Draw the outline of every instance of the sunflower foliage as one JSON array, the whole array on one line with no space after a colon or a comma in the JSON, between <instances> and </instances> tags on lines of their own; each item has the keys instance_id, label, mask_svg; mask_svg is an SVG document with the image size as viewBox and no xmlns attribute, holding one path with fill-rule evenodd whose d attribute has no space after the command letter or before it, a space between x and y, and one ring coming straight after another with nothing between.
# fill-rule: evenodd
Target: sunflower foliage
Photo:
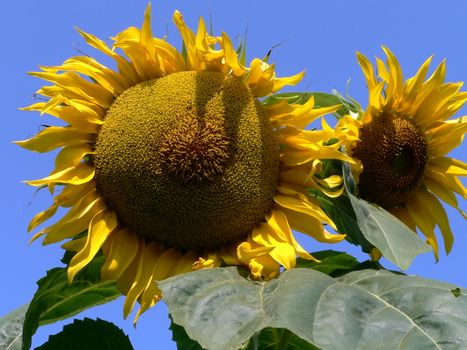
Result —
<instances>
[{"instance_id":1,"label":"sunflower foliage","mask_svg":"<svg viewBox=\"0 0 467 350\"><path fill-rule=\"evenodd\" d=\"M69 211L55 223L39 230L32 240L42 237L45 244L65 241L63 264L50 270L37 282L38 287L30 303L0 318L0 349L30 350L37 327L73 317L87 309L125 296L124 318L137 308L134 324L146 310L163 301L168 305L173 340L179 350L346 349L467 349L467 290L461 286L403 274L417 255L430 252L439 260L438 227L448 254L454 235L440 200L460 211L456 193L466 199L467 192L457 177L467 175L467 164L445 155L460 144L467 127L464 118L452 118L467 99L461 83L445 83L445 62L441 63L430 77L426 77L431 58L424 63L414 77L404 81L398 60L386 47L387 63L378 59L377 71L364 55L356 54L369 88L369 106L363 110L358 101L335 92L280 92L285 85L297 85L304 73L279 79L268 57L247 62L245 38L236 49L226 33L216 37L201 18L197 31L190 30L177 10L173 18L184 43L180 52L163 38L152 37L149 5L141 29L132 26L112 38L112 47L91 34L78 30L89 45L115 60L117 68L108 68L91 57L73 57L60 66L44 67L32 74L53 84L37 91L47 99L23 109L48 113L70 124L64 127L50 126L31 139L17 142L22 147L40 153L59 148L54 171L43 179L26 181L30 185L51 190L54 204L33 218L28 228L31 232L55 215L60 206ZM134 349L127 335L109 321L85 318L72 321L36 349ZM309 253L296 241L295 233L304 233L317 244L347 241L368 254L368 260L360 261L347 253L328 249Z\"/></svg>"}]
</instances>

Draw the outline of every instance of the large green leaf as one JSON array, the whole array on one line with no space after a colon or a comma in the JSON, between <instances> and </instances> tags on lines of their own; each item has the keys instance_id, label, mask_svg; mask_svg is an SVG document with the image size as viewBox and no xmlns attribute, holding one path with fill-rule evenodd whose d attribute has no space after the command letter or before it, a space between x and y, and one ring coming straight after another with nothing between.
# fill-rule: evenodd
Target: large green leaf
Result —
<instances>
[{"instance_id":1,"label":"large green leaf","mask_svg":"<svg viewBox=\"0 0 467 350\"><path fill-rule=\"evenodd\" d=\"M22 345L22 331L25 315L28 305L23 305L23 306L0 318L0 349L5 350L20 350Z\"/></svg>"},{"instance_id":2,"label":"large green leaf","mask_svg":"<svg viewBox=\"0 0 467 350\"><path fill-rule=\"evenodd\" d=\"M64 326L62 332L49 336L48 341L35 349L38 350L115 350L132 350L133 348L127 335L124 334L122 330L111 323L100 319L94 320L87 318L83 320L74 320L74 323Z\"/></svg>"},{"instance_id":3,"label":"large green leaf","mask_svg":"<svg viewBox=\"0 0 467 350\"><path fill-rule=\"evenodd\" d=\"M452 293L458 286L426 279L395 274L388 271L363 270L350 273L335 279L315 270L299 268L286 271L277 279L266 282L256 282L245 279L236 267L197 271L173 277L159 283L174 322L184 327L188 335L206 349L234 350L244 346L252 336L265 328L284 328L303 340L320 348L333 350L362 349L451 349L467 348L467 290L461 289L458 297Z\"/></svg>"},{"instance_id":4,"label":"large green leaf","mask_svg":"<svg viewBox=\"0 0 467 350\"><path fill-rule=\"evenodd\" d=\"M358 198L354 195L356 186L351 174L350 167L347 163L343 163L343 169L344 181L351 204L355 213L358 226L363 235L369 242L380 250L384 257L392 262L404 270L408 268L413 260L417 255L431 251L431 247L419 238L419 236L397 218L382 208L374 204Z\"/></svg>"},{"instance_id":5,"label":"large green leaf","mask_svg":"<svg viewBox=\"0 0 467 350\"><path fill-rule=\"evenodd\" d=\"M100 281L100 271L103 261L103 257L96 258L76 276L72 284L68 284L66 268L55 268L47 272L46 276L38 281L38 288L29 306L24 323L23 334L23 349L29 349L32 337L39 326L50 323L70 317L88 308L105 303L114 299L121 295L117 289L114 281Z\"/></svg>"},{"instance_id":6,"label":"large green leaf","mask_svg":"<svg viewBox=\"0 0 467 350\"><path fill-rule=\"evenodd\" d=\"M336 279L340 282L365 291L372 296L378 305L377 309L370 309L362 308L363 317L361 321L369 323L364 326L364 331L359 335L360 341L368 349L467 349L467 290L452 284L439 281L412 276L396 275L388 271L363 270L350 273ZM337 320L332 320L339 329L344 333L348 330L354 330L360 326L350 329L346 323L354 318L343 317ZM452 290L459 291L458 296L453 295Z\"/></svg>"}]
</instances>

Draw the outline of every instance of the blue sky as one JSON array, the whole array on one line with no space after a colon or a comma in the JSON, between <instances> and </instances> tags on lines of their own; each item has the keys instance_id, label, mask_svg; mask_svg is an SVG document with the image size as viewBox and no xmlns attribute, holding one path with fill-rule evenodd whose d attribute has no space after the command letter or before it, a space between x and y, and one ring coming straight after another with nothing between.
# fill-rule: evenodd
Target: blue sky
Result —
<instances>
[{"instance_id":1,"label":"blue sky","mask_svg":"<svg viewBox=\"0 0 467 350\"><path fill-rule=\"evenodd\" d=\"M467 27L465 21L467 1L444 1L442 7L438 1L392 1L379 4L374 1L243 1L230 1L198 0L194 1L153 1L152 22L154 34L159 36L167 34L170 42L180 48L180 39L171 18L174 10L179 9L191 27L196 28L199 15L207 19L212 15L214 32L226 31L233 39L243 34L248 26L248 59L263 57L271 47L281 44L273 50L271 61L276 63L279 76L292 75L306 68L307 74L296 90L329 92L333 89L345 92L350 77L349 94L366 106L367 94L362 74L356 62L355 51L360 51L370 58L383 55L380 45L386 45L398 56L406 77L413 75L420 64L429 56L435 54L435 64L447 57L447 78L450 82L467 80ZM0 252L0 266L2 279L0 291L0 316L25 303L31 298L36 288L35 282L49 269L58 265L62 252L58 245L44 247L38 242L28 245L27 223L35 214L50 205L51 197L45 190L35 194L34 189L23 184L20 180L44 177L52 170L54 154L41 155L22 150L10 141L28 138L39 130L41 124L53 123L53 119L30 112L21 112L17 108L34 103L34 92L43 84L39 79L28 76L26 72L36 70L38 65L58 65L71 56L80 55L79 50L89 55L96 55L95 51L86 45L74 29L74 25L105 39L130 26L140 26L147 2L143 0L123 1L84 0L69 2L54 0L35 1L25 0L20 2L6 1L0 14L0 25L2 36L2 52L0 56L2 72L3 126L0 130L1 143L3 198L1 205L2 221ZM142 316L135 331L131 319L122 320L122 298L114 302L94 309L79 316L98 317L115 322L129 335L136 349L175 349L168 327L167 310L162 303ZM463 267L467 265L467 224L456 211L448 210L456 239L452 253L448 257L441 253L441 261L435 265L432 255L426 254L417 258L408 273L448 281L467 287L467 276ZM348 251L362 258L357 249L346 244L327 246L305 239L304 244L309 250L335 249ZM40 328L34 339L34 346L42 344L50 333L57 333L67 321L56 325ZM450 155L466 161L467 145L463 145ZM467 115L465 106L459 115Z\"/></svg>"}]
</instances>

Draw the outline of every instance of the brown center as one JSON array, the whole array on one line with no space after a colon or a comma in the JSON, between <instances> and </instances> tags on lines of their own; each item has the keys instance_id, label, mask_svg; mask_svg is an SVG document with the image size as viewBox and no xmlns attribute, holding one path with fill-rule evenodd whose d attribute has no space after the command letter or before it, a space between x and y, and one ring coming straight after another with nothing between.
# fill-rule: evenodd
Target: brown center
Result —
<instances>
[{"instance_id":1,"label":"brown center","mask_svg":"<svg viewBox=\"0 0 467 350\"><path fill-rule=\"evenodd\" d=\"M427 150L427 142L422 132L410 119L396 115L383 114L364 126L360 131L360 139L353 151L353 156L362 161L364 171L360 174L358 188L360 197L388 209L405 204L412 194L418 187L423 177L428 159Z\"/></svg>"},{"instance_id":2,"label":"brown center","mask_svg":"<svg viewBox=\"0 0 467 350\"><path fill-rule=\"evenodd\" d=\"M167 136L161 146L160 152L162 156L161 162L163 167L170 173L177 177L182 181L201 181L209 179L214 179L216 175L222 174L228 157L229 142L227 137L220 126L217 124L197 118L193 113L188 113L173 130Z\"/></svg>"}]
</instances>

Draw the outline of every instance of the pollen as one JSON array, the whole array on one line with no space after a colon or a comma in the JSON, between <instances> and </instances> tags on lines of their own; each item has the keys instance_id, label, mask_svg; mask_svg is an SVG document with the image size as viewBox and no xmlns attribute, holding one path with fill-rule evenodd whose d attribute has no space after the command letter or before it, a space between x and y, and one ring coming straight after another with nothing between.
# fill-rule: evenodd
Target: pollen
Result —
<instances>
[{"instance_id":1,"label":"pollen","mask_svg":"<svg viewBox=\"0 0 467 350\"><path fill-rule=\"evenodd\" d=\"M260 104L240 78L226 77L221 73L185 71L171 74L161 78L144 82L128 89L119 96L107 112L105 122L98 135L95 150L96 187L109 207L116 211L121 222L135 232L170 247L185 249L200 249L221 247L245 238L255 226L264 221L265 214L271 209L276 191L279 168L279 145L274 136L273 129Z\"/></svg>"},{"instance_id":2,"label":"pollen","mask_svg":"<svg viewBox=\"0 0 467 350\"><path fill-rule=\"evenodd\" d=\"M407 117L383 114L366 125L360 130L360 139L353 151L353 156L362 161L363 171L360 175L358 188L359 194L362 198L379 205L386 209L390 209L405 204L413 192L417 190L423 178L428 160L427 149L427 142L421 130Z\"/></svg>"}]
</instances>

